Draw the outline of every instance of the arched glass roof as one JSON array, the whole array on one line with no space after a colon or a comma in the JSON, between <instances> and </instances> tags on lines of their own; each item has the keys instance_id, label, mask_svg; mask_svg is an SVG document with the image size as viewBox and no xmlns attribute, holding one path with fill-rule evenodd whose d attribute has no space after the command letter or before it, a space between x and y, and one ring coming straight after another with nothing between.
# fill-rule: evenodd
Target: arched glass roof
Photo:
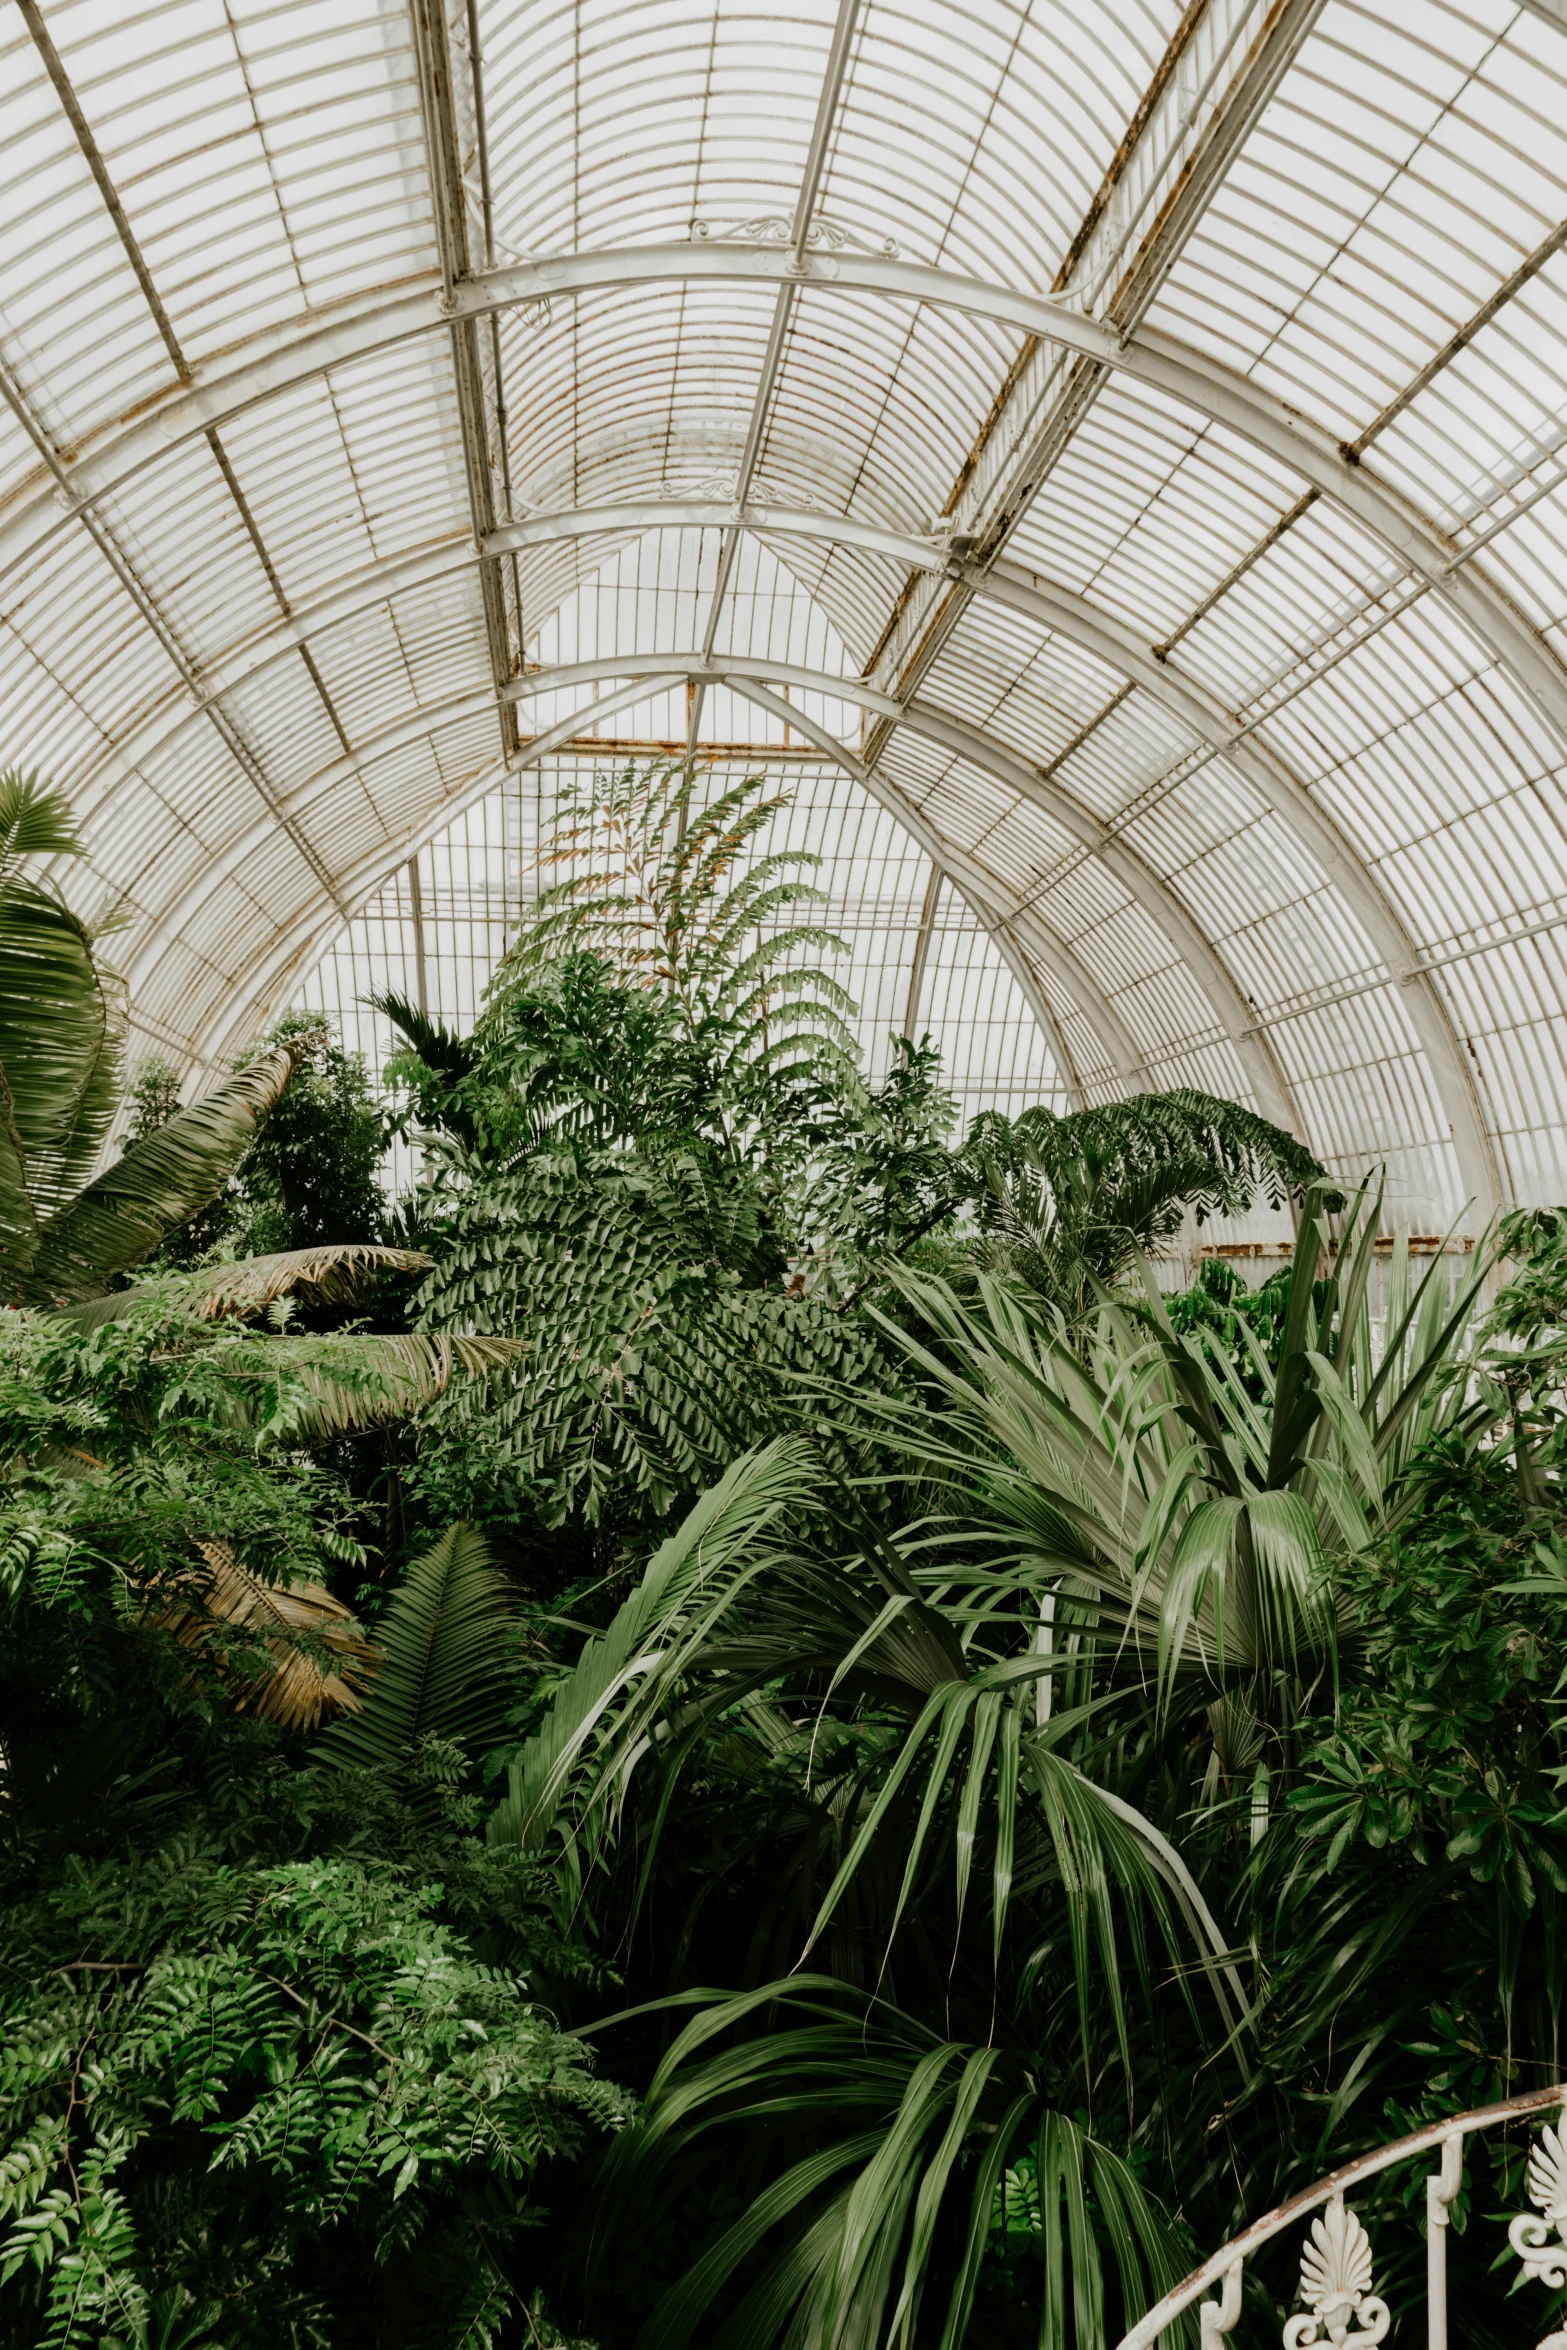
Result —
<instances>
[{"instance_id":1,"label":"arched glass roof","mask_svg":"<svg viewBox=\"0 0 1567 2350\"><path fill-rule=\"evenodd\" d=\"M300 992L354 994L373 960L451 971L451 1008L524 903L525 835L562 773L612 744L666 741L775 760L824 869L871 1025L939 1028L965 1099L1081 1099L1189 1081L1251 1101L1348 1169L1384 1159L1401 1213L1425 1230L1567 1189L1567 255L1567 0L796 0L787 16L690 0L16 0L0 32L0 612L0 758L38 764L74 793L122 938L138 1035L199 1075Z\"/></svg>"}]
</instances>

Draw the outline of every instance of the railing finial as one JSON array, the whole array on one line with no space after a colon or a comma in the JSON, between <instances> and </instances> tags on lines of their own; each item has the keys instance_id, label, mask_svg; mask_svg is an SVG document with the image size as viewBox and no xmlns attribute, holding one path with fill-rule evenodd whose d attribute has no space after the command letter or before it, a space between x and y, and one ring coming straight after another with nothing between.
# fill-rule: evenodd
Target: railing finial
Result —
<instances>
[{"instance_id":1,"label":"railing finial","mask_svg":"<svg viewBox=\"0 0 1567 2350\"><path fill-rule=\"evenodd\" d=\"M1308 2310L1289 2319L1283 2330L1284 2350L1317 2350L1328 2343L1336 2350L1371 2350L1384 2339L1391 2323L1389 2307L1373 2293L1373 2257L1369 2239L1359 2218L1345 2206L1342 2194L1334 2194L1325 2210L1313 2220L1301 2257L1300 2295Z\"/></svg>"}]
</instances>

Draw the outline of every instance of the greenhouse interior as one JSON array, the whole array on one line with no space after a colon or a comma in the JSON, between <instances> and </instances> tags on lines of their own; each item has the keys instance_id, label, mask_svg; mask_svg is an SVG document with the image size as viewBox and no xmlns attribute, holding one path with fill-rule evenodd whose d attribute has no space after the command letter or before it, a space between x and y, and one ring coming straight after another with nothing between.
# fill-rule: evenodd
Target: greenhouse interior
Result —
<instances>
[{"instance_id":1,"label":"greenhouse interior","mask_svg":"<svg viewBox=\"0 0 1567 2350\"><path fill-rule=\"evenodd\" d=\"M1567 0L428 0L0 0L0 2350L1222 2350L1567 2350Z\"/></svg>"}]
</instances>

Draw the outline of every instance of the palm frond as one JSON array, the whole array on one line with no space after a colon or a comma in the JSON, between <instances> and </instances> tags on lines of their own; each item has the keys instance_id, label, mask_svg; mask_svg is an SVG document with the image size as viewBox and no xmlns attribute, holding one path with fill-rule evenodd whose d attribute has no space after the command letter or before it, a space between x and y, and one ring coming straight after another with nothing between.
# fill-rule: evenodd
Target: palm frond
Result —
<instances>
[{"instance_id":1,"label":"palm frond","mask_svg":"<svg viewBox=\"0 0 1567 2350\"><path fill-rule=\"evenodd\" d=\"M25 772L13 767L0 774L0 889L11 880L13 864L29 856L82 856L86 851L65 794L42 783L36 771Z\"/></svg>"},{"instance_id":2,"label":"palm frond","mask_svg":"<svg viewBox=\"0 0 1567 2350\"><path fill-rule=\"evenodd\" d=\"M500 1740L515 1694L521 1652L518 1622L512 1599L481 1532L458 1522L413 1562L376 1626L380 1660L373 1686L360 1711L334 1724L315 1750L321 1760L337 1768L384 1766L404 1761L423 1738L438 1737L477 1751Z\"/></svg>"},{"instance_id":3,"label":"palm frond","mask_svg":"<svg viewBox=\"0 0 1567 2350\"><path fill-rule=\"evenodd\" d=\"M1025 1111L1014 1124L996 1112L975 1119L963 1155L975 1178L985 1258L1074 1313L1089 1303L1095 1284L1116 1280L1136 1257L1172 1237L1190 1212L1200 1224L1212 1215L1242 1212L1260 1194L1275 1205L1323 1179L1323 1168L1296 1139L1244 1107L1188 1088L1058 1116L1042 1106Z\"/></svg>"},{"instance_id":4,"label":"palm frond","mask_svg":"<svg viewBox=\"0 0 1567 2350\"><path fill-rule=\"evenodd\" d=\"M17 1128L10 1089L0 1067L0 1284L7 1298L16 1294L24 1282L37 1247L39 1227L36 1210L27 1186L27 1164Z\"/></svg>"},{"instance_id":5,"label":"palm frond","mask_svg":"<svg viewBox=\"0 0 1567 2350\"><path fill-rule=\"evenodd\" d=\"M511 1370L528 1351L525 1341L454 1335L356 1333L350 1336L280 1337L259 1348L255 1365L257 1425L272 1430L280 1441L325 1442L407 1417L440 1400L459 1376L482 1378ZM273 1418L274 1398L285 1381L290 1391L282 1417Z\"/></svg>"},{"instance_id":6,"label":"palm frond","mask_svg":"<svg viewBox=\"0 0 1567 2350\"><path fill-rule=\"evenodd\" d=\"M125 1030L124 1003L99 969L88 927L55 892L25 881L8 868L0 893L0 1061L11 1095L14 1125L27 1163L28 1188L37 1208L47 1214L81 1180L109 1127ZM23 841L56 837L45 823L18 820L12 837ZM50 809L34 803L30 818L43 820Z\"/></svg>"},{"instance_id":7,"label":"palm frond","mask_svg":"<svg viewBox=\"0 0 1567 2350\"><path fill-rule=\"evenodd\" d=\"M381 1272L422 1273L433 1261L421 1252L376 1244L352 1242L330 1244L222 1263L130 1287L62 1310L59 1317L84 1333L135 1311L155 1292L159 1302L211 1319L252 1318L283 1297L302 1294L320 1304L350 1303L360 1293L365 1275Z\"/></svg>"},{"instance_id":8,"label":"palm frond","mask_svg":"<svg viewBox=\"0 0 1567 2350\"><path fill-rule=\"evenodd\" d=\"M491 1840L540 1848L572 1795L578 1816L585 1816L611 1789L622 1798L667 1687L695 1642L734 1597L737 1578L756 1574L768 1554L763 1540L784 1513L810 1499L818 1474L803 1447L781 1440L734 1463L652 1556L637 1586L602 1636L589 1638L571 1673L555 1688L547 1718L509 1770L507 1795L490 1826Z\"/></svg>"},{"instance_id":9,"label":"palm frond","mask_svg":"<svg viewBox=\"0 0 1567 2350\"><path fill-rule=\"evenodd\" d=\"M167 1234L216 1197L254 1137L257 1121L277 1100L294 1070L293 1056L286 1048L267 1054L136 1142L107 1170L44 1223L29 1282L38 1303L69 1304L102 1294L110 1277L149 1256Z\"/></svg>"},{"instance_id":10,"label":"palm frond","mask_svg":"<svg viewBox=\"0 0 1567 2350\"><path fill-rule=\"evenodd\" d=\"M1042 2281L1039 2339L1061 2350L1070 2307L1079 2350L1102 2350L1108 2309L1105 2251L1110 2253L1121 2320L1127 2325L1176 2281L1187 2265L1171 2225L1125 2161L1074 2121L1042 2104L1020 2051L945 2040L898 2009L824 1976L798 1975L704 2007L676 2040L653 2079L640 2124L609 2155L606 2225L671 2204L715 2135L771 2148L770 2178L654 2309L639 2350L680 2350L698 2336L721 2350L766 2350L770 2344L812 2344L812 2350L910 2350L919 2341L954 2350L967 2338L986 2252L1026 2249ZM725 2317L714 2307L759 2259L761 2271Z\"/></svg>"},{"instance_id":11,"label":"palm frond","mask_svg":"<svg viewBox=\"0 0 1567 2350\"><path fill-rule=\"evenodd\" d=\"M470 1043L397 992L387 991L368 995L362 1000L390 1020L429 1068L454 1082L471 1071L475 1057Z\"/></svg>"},{"instance_id":12,"label":"palm frond","mask_svg":"<svg viewBox=\"0 0 1567 2350\"><path fill-rule=\"evenodd\" d=\"M317 1583L269 1584L244 1565L226 1543L205 1541L199 1547L210 1572L195 1602L183 1602L163 1619L183 1647L208 1647L222 1631L245 1634L271 1657L272 1670L253 1677L233 1676L236 1707L290 1731L312 1731L331 1716L356 1714L375 1673L380 1652L368 1641L353 1612Z\"/></svg>"}]
</instances>

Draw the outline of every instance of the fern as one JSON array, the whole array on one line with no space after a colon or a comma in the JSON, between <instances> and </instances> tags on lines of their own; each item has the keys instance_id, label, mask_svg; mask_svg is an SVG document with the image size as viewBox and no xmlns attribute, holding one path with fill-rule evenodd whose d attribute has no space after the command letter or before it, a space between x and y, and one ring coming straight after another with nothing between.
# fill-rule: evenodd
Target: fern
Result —
<instances>
[{"instance_id":1,"label":"fern","mask_svg":"<svg viewBox=\"0 0 1567 2350\"><path fill-rule=\"evenodd\" d=\"M540 897L538 914L503 964L492 993L499 1005L515 987L527 991L547 965L587 948L637 985L667 995L699 1049L723 1075L734 1115L744 1118L793 1086L855 1081L859 1054L848 1024L857 1008L818 958L847 953L846 944L819 921L798 918L823 908L826 896L807 877L821 861L813 852L757 849L758 841L790 803L760 775L745 777L711 800L703 800L694 764L679 760L629 764L614 775L597 774L568 791L558 807L539 862L567 870Z\"/></svg>"},{"instance_id":2,"label":"fern","mask_svg":"<svg viewBox=\"0 0 1567 2350\"><path fill-rule=\"evenodd\" d=\"M370 1767L407 1760L422 1739L438 1738L479 1749L500 1739L514 1695L521 1647L514 1606L482 1536L469 1524L451 1527L410 1568L376 1628L382 1660L363 1710L334 1724L316 1748L322 1759L336 1767Z\"/></svg>"}]
</instances>

